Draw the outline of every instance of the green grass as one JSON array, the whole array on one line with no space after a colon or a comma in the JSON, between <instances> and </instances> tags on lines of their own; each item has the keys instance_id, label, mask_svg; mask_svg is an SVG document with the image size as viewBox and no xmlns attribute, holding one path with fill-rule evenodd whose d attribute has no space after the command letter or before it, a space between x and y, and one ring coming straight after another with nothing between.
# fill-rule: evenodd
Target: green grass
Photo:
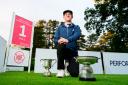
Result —
<instances>
[{"instance_id":1,"label":"green grass","mask_svg":"<svg viewBox=\"0 0 128 85\"><path fill-rule=\"evenodd\" d=\"M88 81L79 81L79 78L68 77L60 78L56 78L55 76L49 77L45 77L41 74L36 74L32 72L31 73L23 72L8 72L4 73L0 73L0 85L128 85L128 75L96 75L97 81L93 82L95 81L92 82Z\"/></svg>"}]
</instances>

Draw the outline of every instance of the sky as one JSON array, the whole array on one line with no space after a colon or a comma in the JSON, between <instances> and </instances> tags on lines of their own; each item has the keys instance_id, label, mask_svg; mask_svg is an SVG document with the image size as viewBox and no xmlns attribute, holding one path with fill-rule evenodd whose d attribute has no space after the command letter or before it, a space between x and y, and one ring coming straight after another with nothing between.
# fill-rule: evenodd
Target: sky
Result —
<instances>
[{"instance_id":1,"label":"sky","mask_svg":"<svg viewBox=\"0 0 128 85\"><path fill-rule=\"evenodd\" d=\"M62 15L63 11L68 9L72 10L74 14L73 23L74 23L80 26L83 34L85 35L89 35L88 34L84 27L84 22L85 24L84 17L84 12L87 7L93 7L93 1L91 0L0 0L0 36L1 36L6 40L10 39L9 38L12 21L12 16L13 12L18 15L30 20L34 22L35 22L41 19L47 20L51 19L61 21L63 21L63 17Z\"/></svg>"}]
</instances>

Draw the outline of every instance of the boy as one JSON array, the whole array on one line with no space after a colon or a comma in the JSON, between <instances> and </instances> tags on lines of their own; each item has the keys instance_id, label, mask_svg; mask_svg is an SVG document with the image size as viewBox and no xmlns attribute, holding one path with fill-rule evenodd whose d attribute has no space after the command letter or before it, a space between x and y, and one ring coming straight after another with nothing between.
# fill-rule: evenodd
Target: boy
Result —
<instances>
[{"instance_id":1,"label":"boy","mask_svg":"<svg viewBox=\"0 0 128 85\"><path fill-rule=\"evenodd\" d=\"M55 45L57 48L57 57L58 61L57 62L57 66L58 72L56 76L59 77L64 77L66 75L64 70L65 68L64 64L64 60L68 61L69 63L69 64L67 68L68 71L72 77L77 77L79 74L79 65L76 61L74 57L77 57L78 55L78 50L77 41L79 38L81 34L81 31L79 26L72 23L73 16L73 12L70 10L65 10L63 13L64 22L62 23L61 24L57 29L55 33L54 38Z\"/></svg>"}]
</instances>

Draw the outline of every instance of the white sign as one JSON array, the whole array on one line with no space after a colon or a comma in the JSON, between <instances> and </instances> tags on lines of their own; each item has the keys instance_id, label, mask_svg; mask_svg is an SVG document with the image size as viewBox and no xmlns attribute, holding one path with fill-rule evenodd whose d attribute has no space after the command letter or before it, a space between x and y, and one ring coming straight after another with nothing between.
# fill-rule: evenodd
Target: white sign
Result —
<instances>
[{"instance_id":1,"label":"white sign","mask_svg":"<svg viewBox=\"0 0 128 85\"><path fill-rule=\"evenodd\" d=\"M9 54L8 58L7 65L22 66L28 66L29 60L29 51L23 50L16 48L10 48Z\"/></svg>"},{"instance_id":2,"label":"white sign","mask_svg":"<svg viewBox=\"0 0 128 85\"><path fill-rule=\"evenodd\" d=\"M44 70L42 63L42 62L39 61L42 59L57 59L56 50L54 49L43 49L37 48L36 51L35 59L35 63L34 72L37 73L42 73ZM52 73L56 73L57 71L57 63L54 63L56 64L52 67L50 68L52 69L50 69Z\"/></svg>"},{"instance_id":3,"label":"white sign","mask_svg":"<svg viewBox=\"0 0 128 85\"><path fill-rule=\"evenodd\" d=\"M3 39L0 35L0 72L4 72L4 67L5 59L5 55L7 43L5 39Z\"/></svg>"},{"instance_id":4,"label":"white sign","mask_svg":"<svg viewBox=\"0 0 128 85\"><path fill-rule=\"evenodd\" d=\"M107 52L103 52L104 63L105 67L106 74L128 74L128 53L119 53Z\"/></svg>"},{"instance_id":5,"label":"white sign","mask_svg":"<svg viewBox=\"0 0 128 85\"><path fill-rule=\"evenodd\" d=\"M57 49L41 49L37 48L36 51L35 61L35 65L34 72L36 73L40 73L44 72L44 69L42 63L39 61L42 59L57 59L56 50ZM103 73L102 70L101 60L99 59L99 62L94 65L92 65L93 69L94 69L94 73L98 74L102 74ZM79 55L82 56L86 56L84 55L90 56L88 55L92 56L96 56L96 57L100 58L100 52L95 52L83 51L79 51ZM57 71L57 62L51 69L52 74L53 73L56 73Z\"/></svg>"}]
</instances>

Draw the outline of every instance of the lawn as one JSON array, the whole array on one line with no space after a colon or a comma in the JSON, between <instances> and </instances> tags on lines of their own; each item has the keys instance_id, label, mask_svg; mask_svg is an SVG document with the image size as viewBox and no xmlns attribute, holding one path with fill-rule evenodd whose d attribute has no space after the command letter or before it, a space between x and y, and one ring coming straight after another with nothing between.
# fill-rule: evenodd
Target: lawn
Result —
<instances>
[{"instance_id":1,"label":"lawn","mask_svg":"<svg viewBox=\"0 0 128 85\"><path fill-rule=\"evenodd\" d=\"M62 78L56 78L54 74L52 77L45 77L41 74L36 74L32 72L31 73L23 72L7 72L5 73L0 73L0 85L128 85L128 75L96 75L97 81L92 81L94 82L88 81L79 81L79 78L66 77Z\"/></svg>"}]
</instances>

